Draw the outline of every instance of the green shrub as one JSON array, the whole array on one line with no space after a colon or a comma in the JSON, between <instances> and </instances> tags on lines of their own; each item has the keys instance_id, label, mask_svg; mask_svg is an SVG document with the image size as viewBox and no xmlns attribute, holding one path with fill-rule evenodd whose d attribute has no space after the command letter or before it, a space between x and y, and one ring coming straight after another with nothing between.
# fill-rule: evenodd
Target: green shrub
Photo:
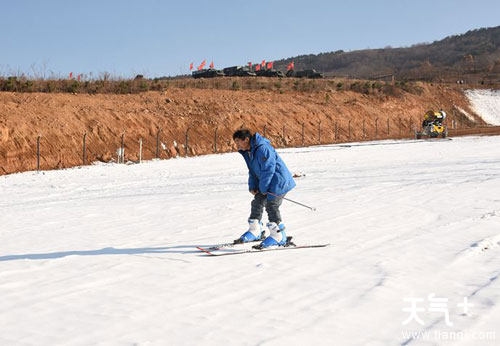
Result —
<instances>
[{"instance_id":1,"label":"green shrub","mask_svg":"<svg viewBox=\"0 0 500 346\"><path fill-rule=\"evenodd\" d=\"M55 84L53 82L49 81L48 81L46 85L46 91L49 93L54 92L56 88Z\"/></svg>"},{"instance_id":2,"label":"green shrub","mask_svg":"<svg viewBox=\"0 0 500 346\"><path fill-rule=\"evenodd\" d=\"M118 86L118 88L117 92L121 94L124 94L131 93L131 83L128 81L121 81Z\"/></svg>"},{"instance_id":3,"label":"green shrub","mask_svg":"<svg viewBox=\"0 0 500 346\"><path fill-rule=\"evenodd\" d=\"M26 80L23 84L22 91L27 92L32 92L33 90L34 83L30 80Z\"/></svg>"},{"instance_id":4,"label":"green shrub","mask_svg":"<svg viewBox=\"0 0 500 346\"><path fill-rule=\"evenodd\" d=\"M15 77L8 77L7 81L5 85L5 91L17 91L19 82L18 83L17 77L13 76Z\"/></svg>"},{"instance_id":5,"label":"green shrub","mask_svg":"<svg viewBox=\"0 0 500 346\"><path fill-rule=\"evenodd\" d=\"M363 84L362 91L364 94L369 94L370 92L371 86L369 82L366 82Z\"/></svg>"},{"instance_id":6,"label":"green shrub","mask_svg":"<svg viewBox=\"0 0 500 346\"><path fill-rule=\"evenodd\" d=\"M149 85L143 80L142 79L139 83L139 90L142 92L148 91L149 89Z\"/></svg>"},{"instance_id":7,"label":"green shrub","mask_svg":"<svg viewBox=\"0 0 500 346\"><path fill-rule=\"evenodd\" d=\"M353 83L350 86L350 90L357 92L361 92L361 86L360 82L357 81Z\"/></svg>"}]
</instances>

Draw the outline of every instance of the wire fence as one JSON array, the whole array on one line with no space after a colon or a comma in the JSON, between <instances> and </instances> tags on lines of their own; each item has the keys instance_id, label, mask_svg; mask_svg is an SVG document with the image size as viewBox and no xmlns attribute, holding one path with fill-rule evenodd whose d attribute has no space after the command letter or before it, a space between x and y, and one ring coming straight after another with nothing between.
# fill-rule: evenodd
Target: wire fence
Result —
<instances>
[{"instance_id":1,"label":"wire fence","mask_svg":"<svg viewBox=\"0 0 500 346\"><path fill-rule=\"evenodd\" d=\"M104 141L102 133L82 133L80 138L71 138L71 147L57 147L61 141L52 134L46 137L41 133L33 139L36 144L34 150L22 152L22 164L12 168L0 170L4 174L22 171L37 170L46 170L88 165L94 162L139 163L146 160L194 156L206 154L231 152L235 150L232 141L231 131L227 128L215 127L194 131L193 126L174 133L159 127L154 131L141 135L136 132L129 134L124 131L107 134ZM271 140L276 148L299 147L339 143L389 139L415 138L415 132L420 129L420 119L402 116L398 117L355 120L343 119L324 119L303 123L283 124L279 125L265 124L258 128L250 128ZM448 121L449 135L465 134L471 127L470 123L454 119ZM474 127L479 134L482 128ZM0 161L0 167L5 164Z\"/></svg>"}]
</instances>

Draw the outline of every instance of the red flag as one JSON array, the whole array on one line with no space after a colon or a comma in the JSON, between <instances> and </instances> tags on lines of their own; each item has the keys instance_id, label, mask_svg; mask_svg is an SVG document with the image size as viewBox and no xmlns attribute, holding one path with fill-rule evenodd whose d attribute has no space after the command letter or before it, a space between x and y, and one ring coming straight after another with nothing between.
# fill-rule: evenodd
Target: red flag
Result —
<instances>
[{"instance_id":1,"label":"red flag","mask_svg":"<svg viewBox=\"0 0 500 346\"><path fill-rule=\"evenodd\" d=\"M287 70L293 70L294 68L294 62L293 61L291 62L290 63L287 67Z\"/></svg>"},{"instance_id":2,"label":"red flag","mask_svg":"<svg viewBox=\"0 0 500 346\"><path fill-rule=\"evenodd\" d=\"M261 67L264 68L266 63L266 62L264 59L261 64Z\"/></svg>"},{"instance_id":3,"label":"red flag","mask_svg":"<svg viewBox=\"0 0 500 346\"><path fill-rule=\"evenodd\" d=\"M268 62L267 65L267 69L272 69L273 67L273 62Z\"/></svg>"},{"instance_id":4,"label":"red flag","mask_svg":"<svg viewBox=\"0 0 500 346\"><path fill-rule=\"evenodd\" d=\"M193 63L191 63L189 68L190 72L193 68Z\"/></svg>"},{"instance_id":5,"label":"red flag","mask_svg":"<svg viewBox=\"0 0 500 346\"><path fill-rule=\"evenodd\" d=\"M80 76L82 75L78 74L77 76L77 80L80 81Z\"/></svg>"},{"instance_id":6,"label":"red flag","mask_svg":"<svg viewBox=\"0 0 500 346\"><path fill-rule=\"evenodd\" d=\"M256 65L255 70L258 71L261 69L261 65Z\"/></svg>"},{"instance_id":7,"label":"red flag","mask_svg":"<svg viewBox=\"0 0 500 346\"><path fill-rule=\"evenodd\" d=\"M198 70L199 70L203 69L206 63L206 60L203 60L203 61L198 68Z\"/></svg>"},{"instance_id":8,"label":"red flag","mask_svg":"<svg viewBox=\"0 0 500 346\"><path fill-rule=\"evenodd\" d=\"M252 67L252 63L250 62L248 62L249 67L251 68Z\"/></svg>"},{"instance_id":9,"label":"red flag","mask_svg":"<svg viewBox=\"0 0 500 346\"><path fill-rule=\"evenodd\" d=\"M69 74L69 79L72 79L72 75L73 75L71 71Z\"/></svg>"},{"instance_id":10,"label":"red flag","mask_svg":"<svg viewBox=\"0 0 500 346\"><path fill-rule=\"evenodd\" d=\"M212 69L214 68L214 64L213 61L212 61L209 67Z\"/></svg>"}]
</instances>

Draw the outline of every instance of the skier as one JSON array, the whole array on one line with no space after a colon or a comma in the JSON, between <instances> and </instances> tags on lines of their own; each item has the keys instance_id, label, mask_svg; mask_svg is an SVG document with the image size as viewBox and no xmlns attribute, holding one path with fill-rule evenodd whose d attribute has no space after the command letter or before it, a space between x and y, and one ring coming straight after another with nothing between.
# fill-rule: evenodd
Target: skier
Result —
<instances>
[{"instance_id":1,"label":"skier","mask_svg":"<svg viewBox=\"0 0 500 346\"><path fill-rule=\"evenodd\" d=\"M271 246L284 246L287 241L287 237L285 233L285 226L281 218L279 208L286 193L295 187L295 181L281 158L267 139L263 137L258 133L253 134L247 129L241 129L234 132L233 139L237 147L239 152L244 158L249 171L249 180L248 178L249 191L255 196L251 203L251 212L248 220L249 228L235 243L242 243L254 241L263 240L256 248L265 248ZM266 226L271 234L266 237L261 222L264 206L267 212L269 221Z\"/></svg>"}]
</instances>

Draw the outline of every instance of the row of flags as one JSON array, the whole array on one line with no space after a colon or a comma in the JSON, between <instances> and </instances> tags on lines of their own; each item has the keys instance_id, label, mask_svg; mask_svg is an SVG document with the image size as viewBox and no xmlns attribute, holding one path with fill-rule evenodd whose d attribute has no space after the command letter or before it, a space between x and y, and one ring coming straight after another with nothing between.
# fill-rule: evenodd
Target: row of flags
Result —
<instances>
[{"instance_id":1,"label":"row of flags","mask_svg":"<svg viewBox=\"0 0 500 346\"><path fill-rule=\"evenodd\" d=\"M77 80L80 81L82 76L83 76L82 74L78 74L76 77ZM73 72L70 72L69 75L69 79L74 79L73 74Z\"/></svg>"},{"instance_id":2,"label":"row of flags","mask_svg":"<svg viewBox=\"0 0 500 346\"><path fill-rule=\"evenodd\" d=\"M248 62L249 67L255 66L255 70L258 71L265 68L268 69L272 69L273 67L273 61L267 63L264 59L260 64L254 65L250 62ZM206 64L206 60L203 60L201 64L197 67L197 70L201 70L204 68ZM287 70L294 69L294 63L293 61L288 64L287 69ZM189 68L190 71L192 71L194 67L194 63L192 62L191 61ZM209 68L213 69L214 65L213 61L209 64Z\"/></svg>"},{"instance_id":3,"label":"row of flags","mask_svg":"<svg viewBox=\"0 0 500 346\"><path fill-rule=\"evenodd\" d=\"M257 71L258 71L265 68L270 69L274 68L273 67L273 62L266 62L264 59L260 64L252 65L252 63L250 62L248 62L249 67L252 68L253 65L256 72Z\"/></svg>"},{"instance_id":4,"label":"row of flags","mask_svg":"<svg viewBox=\"0 0 500 346\"><path fill-rule=\"evenodd\" d=\"M202 60L204 61L199 65L197 69L200 70L201 70L205 67L206 63L206 60ZM214 64L213 61L212 61L209 66L209 68L213 69L214 68ZM189 69L190 71L193 70L194 65L192 61L192 63L190 65Z\"/></svg>"},{"instance_id":5,"label":"row of flags","mask_svg":"<svg viewBox=\"0 0 500 346\"><path fill-rule=\"evenodd\" d=\"M261 69L262 68L272 69L273 67L273 61L265 63L267 62L264 59L261 64L259 64L255 65L255 70L257 71ZM250 62L248 63L250 68L252 67L252 63Z\"/></svg>"},{"instance_id":6,"label":"row of flags","mask_svg":"<svg viewBox=\"0 0 500 346\"><path fill-rule=\"evenodd\" d=\"M252 68L253 65L254 67L256 72L262 69L267 68L268 70L273 68L273 61L267 63L264 59L260 64L254 65L251 62L248 62L249 67ZM201 64L197 68L198 70L202 70L205 66L206 64L206 60L203 60ZM292 60L287 66L287 70L294 69L294 63ZM83 76L81 73L76 76L76 80L80 81ZM194 62L191 62L189 68L190 71L192 71L194 66ZM73 76L73 72L69 72L69 79L75 79ZM209 64L209 68L213 69L214 65L213 61Z\"/></svg>"}]
</instances>

